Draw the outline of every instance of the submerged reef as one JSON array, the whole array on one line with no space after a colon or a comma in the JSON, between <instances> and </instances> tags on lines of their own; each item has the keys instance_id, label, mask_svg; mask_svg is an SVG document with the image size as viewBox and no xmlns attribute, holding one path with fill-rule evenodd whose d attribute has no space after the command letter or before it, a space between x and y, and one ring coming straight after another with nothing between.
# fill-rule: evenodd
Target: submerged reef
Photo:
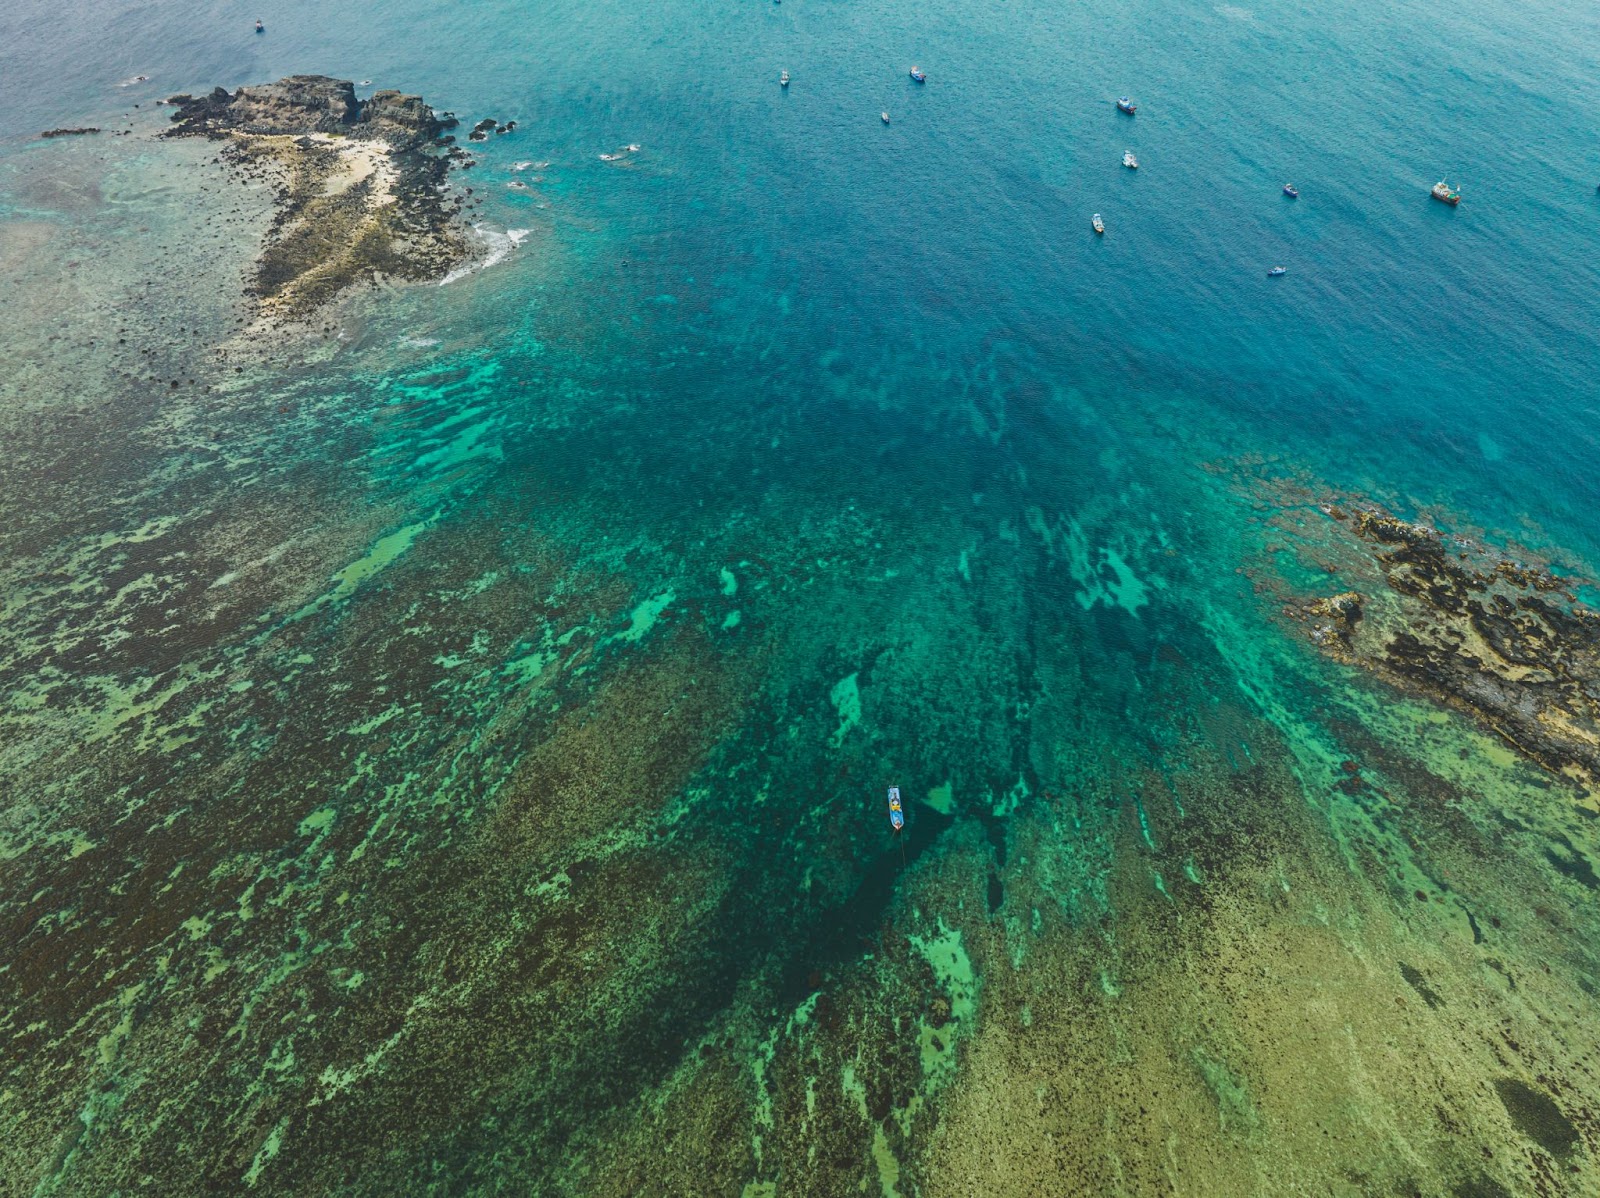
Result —
<instances>
[{"instance_id":1,"label":"submerged reef","mask_svg":"<svg viewBox=\"0 0 1600 1198\"><path fill-rule=\"evenodd\" d=\"M1371 556L1364 584L1369 595L1352 590L1305 604L1301 612L1313 640L1327 653L1375 671L1390 681L1471 713L1518 750L1547 769L1579 781L1592 792L1600 783L1600 615L1578 601L1568 582L1537 566L1525 565L1466 538L1446 535L1428 524L1406 522L1378 509L1347 511L1328 503L1324 512Z\"/></svg>"},{"instance_id":2,"label":"submerged reef","mask_svg":"<svg viewBox=\"0 0 1600 1198\"><path fill-rule=\"evenodd\" d=\"M276 187L276 217L248 289L265 316L304 320L352 285L382 277L419 282L440 277L470 256L469 242L454 218L459 209L445 188L455 118L439 116L419 97L381 89L365 102L356 98L352 82L304 74L230 93L219 87L201 98L178 94L168 101L178 107L166 136L202 136L229 141L226 155L240 179L269 179Z\"/></svg>"}]
</instances>

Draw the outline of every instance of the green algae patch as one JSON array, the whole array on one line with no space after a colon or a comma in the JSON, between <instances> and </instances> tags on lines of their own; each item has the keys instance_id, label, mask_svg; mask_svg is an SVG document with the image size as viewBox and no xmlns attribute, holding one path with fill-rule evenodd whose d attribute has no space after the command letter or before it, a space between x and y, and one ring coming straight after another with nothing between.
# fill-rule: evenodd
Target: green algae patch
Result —
<instances>
[{"instance_id":1,"label":"green algae patch","mask_svg":"<svg viewBox=\"0 0 1600 1198\"><path fill-rule=\"evenodd\" d=\"M1014 815L1030 794L1025 777L1019 776L1015 784L991 802L991 810L996 818L1003 819Z\"/></svg>"},{"instance_id":2,"label":"green algae patch","mask_svg":"<svg viewBox=\"0 0 1600 1198\"><path fill-rule=\"evenodd\" d=\"M927 936L912 934L907 938L913 948L925 958L932 969L938 984L948 997L951 1017L959 1021L970 1020L975 1012L978 981L971 960L963 945L961 929L947 927L941 916L937 921L938 933Z\"/></svg>"},{"instance_id":3,"label":"green algae patch","mask_svg":"<svg viewBox=\"0 0 1600 1198\"><path fill-rule=\"evenodd\" d=\"M954 811L953 787L952 782L948 781L929 790L925 800L927 806L941 815L950 816Z\"/></svg>"},{"instance_id":4,"label":"green algae patch","mask_svg":"<svg viewBox=\"0 0 1600 1198\"><path fill-rule=\"evenodd\" d=\"M1221 1128L1226 1129L1231 1126L1246 1129L1253 1128L1257 1122L1257 1116L1243 1079L1222 1061L1196 1047L1191 1053L1191 1059L1210 1093L1217 1102Z\"/></svg>"},{"instance_id":5,"label":"green algae patch","mask_svg":"<svg viewBox=\"0 0 1600 1198\"><path fill-rule=\"evenodd\" d=\"M630 626L608 639L615 642L632 643L641 640L655 625L661 616L676 599L675 589L670 588L637 604L630 614Z\"/></svg>"},{"instance_id":6,"label":"green algae patch","mask_svg":"<svg viewBox=\"0 0 1600 1198\"><path fill-rule=\"evenodd\" d=\"M333 823L337 813L333 807L324 807L316 810L301 820L297 827L298 833L303 836L320 835L326 831Z\"/></svg>"},{"instance_id":7,"label":"green algae patch","mask_svg":"<svg viewBox=\"0 0 1600 1198\"><path fill-rule=\"evenodd\" d=\"M840 747L849 731L858 725L861 719L862 711L858 682L858 671L837 682L830 692L830 701L839 716L839 725L829 741L834 748Z\"/></svg>"},{"instance_id":8,"label":"green algae patch","mask_svg":"<svg viewBox=\"0 0 1600 1198\"><path fill-rule=\"evenodd\" d=\"M333 574L334 588L313 600L288 617L288 623L295 623L312 615L326 607L346 599L364 583L386 568L408 551L419 535L433 524L435 519L431 518L406 525L380 538L367 553Z\"/></svg>"},{"instance_id":9,"label":"green algae patch","mask_svg":"<svg viewBox=\"0 0 1600 1198\"><path fill-rule=\"evenodd\" d=\"M721 593L725 596L732 596L736 594L738 587L738 579L734 572L726 567L722 567L719 572Z\"/></svg>"}]
</instances>

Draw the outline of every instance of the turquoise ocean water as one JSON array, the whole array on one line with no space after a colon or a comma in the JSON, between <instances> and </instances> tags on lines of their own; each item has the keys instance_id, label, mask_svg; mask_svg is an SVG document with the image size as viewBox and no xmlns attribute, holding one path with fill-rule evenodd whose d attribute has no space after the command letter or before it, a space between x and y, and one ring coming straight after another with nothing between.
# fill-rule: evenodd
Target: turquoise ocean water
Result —
<instances>
[{"instance_id":1,"label":"turquoise ocean water","mask_svg":"<svg viewBox=\"0 0 1600 1198\"><path fill-rule=\"evenodd\" d=\"M0 1095L18 1193L130 1193L141 1176L296 1192L731 1193L1529 1193L1547 1161L1559 1193L1593 1185L1595 1067L1571 1032L1595 1015L1592 886L1580 876L1595 827L1471 723L1319 659L1250 584L1289 501L1265 477L1414 510L1593 577L1600 361L1600 13L1581 4L911 3L417 3L391 11L276 1L68 6L21 0L0 13L0 217L97 237L170 235L182 222L146 179L160 148L29 140L47 126L105 123L165 95L318 72L423 94L437 109L519 122L461 176L485 232L529 231L502 260L462 280L371 300L329 353L288 351L182 412L130 399L68 433L51 409L82 373L19 374L8 480L6 852L10 899L13 1072ZM105 154L100 193L67 201L42 184L63 164ZM1505 1087L1548 1075L1582 1145ZM915 800L908 843L888 840L880 796L895 781ZM1533 1056L1498 1060L1486 1046L1497 1020L1516 1019ZM1336 788L1348 759L1372 771L1381 803ZM1453 211L1426 194L1442 176L1464 192ZM156 301L125 301L128 319L166 319ZM1405 1096L1433 1087L1442 1123Z\"/></svg>"}]
</instances>

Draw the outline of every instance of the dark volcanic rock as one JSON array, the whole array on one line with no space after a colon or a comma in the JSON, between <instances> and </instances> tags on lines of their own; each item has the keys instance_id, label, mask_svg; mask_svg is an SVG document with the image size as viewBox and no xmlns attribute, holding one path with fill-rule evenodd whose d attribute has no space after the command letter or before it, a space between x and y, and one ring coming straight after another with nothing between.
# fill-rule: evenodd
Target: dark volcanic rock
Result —
<instances>
[{"instance_id":1,"label":"dark volcanic rock","mask_svg":"<svg viewBox=\"0 0 1600 1198\"><path fill-rule=\"evenodd\" d=\"M420 97L388 89L377 91L365 103L357 98L351 81L306 75L291 76L274 83L245 86L232 93L218 87L205 97L173 96L166 101L179 109L172 117L172 135L245 133L249 134L301 136L314 132L384 140L398 153L439 145L442 134L459 123L452 117L439 118Z\"/></svg>"},{"instance_id":2,"label":"dark volcanic rock","mask_svg":"<svg viewBox=\"0 0 1600 1198\"><path fill-rule=\"evenodd\" d=\"M70 128L58 128L44 131L38 135L42 138L48 139L71 136L94 134L101 132L99 127L72 127Z\"/></svg>"}]
</instances>

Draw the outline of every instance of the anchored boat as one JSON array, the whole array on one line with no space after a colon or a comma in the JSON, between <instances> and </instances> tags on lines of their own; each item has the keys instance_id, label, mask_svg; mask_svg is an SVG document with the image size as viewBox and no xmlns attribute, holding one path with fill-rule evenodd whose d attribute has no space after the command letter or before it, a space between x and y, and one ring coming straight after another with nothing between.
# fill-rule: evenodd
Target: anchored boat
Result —
<instances>
[{"instance_id":1,"label":"anchored boat","mask_svg":"<svg viewBox=\"0 0 1600 1198\"><path fill-rule=\"evenodd\" d=\"M1137 170L1139 165L1137 159L1131 151L1125 151L1123 158L1123 164L1126 168Z\"/></svg>"},{"instance_id":2,"label":"anchored boat","mask_svg":"<svg viewBox=\"0 0 1600 1198\"><path fill-rule=\"evenodd\" d=\"M926 74L922 71L920 67L913 65L910 69L910 78L919 83L924 83L926 80Z\"/></svg>"},{"instance_id":3,"label":"anchored boat","mask_svg":"<svg viewBox=\"0 0 1600 1198\"><path fill-rule=\"evenodd\" d=\"M1119 110L1129 115L1134 115L1137 110L1137 105L1127 96L1122 96L1116 101L1117 107Z\"/></svg>"},{"instance_id":4,"label":"anchored boat","mask_svg":"<svg viewBox=\"0 0 1600 1198\"><path fill-rule=\"evenodd\" d=\"M888 795L889 817L893 830L899 832L904 826L904 818L899 787L888 787Z\"/></svg>"},{"instance_id":5,"label":"anchored boat","mask_svg":"<svg viewBox=\"0 0 1600 1198\"><path fill-rule=\"evenodd\" d=\"M1105 231L1105 227L1100 213L1095 213L1092 218L1092 226L1096 235L1103 235Z\"/></svg>"},{"instance_id":6,"label":"anchored boat","mask_svg":"<svg viewBox=\"0 0 1600 1198\"><path fill-rule=\"evenodd\" d=\"M1299 191L1292 184L1286 183L1283 188L1284 194L1290 198L1299 198Z\"/></svg>"},{"instance_id":7,"label":"anchored boat","mask_svg":"<svg viewBox=\"0 0 1600 1198\"><path fill-rule=\"evenodd\" d=\"M1442 180L1431 187L1430 193L1432 198L1450 205L1455 206L1459 204L1461 198L1459 189L1451 189L1446 181Z\"/></svg>"},{"instance_id":8,"label":"anchored boat","mask_svg":"<svg viewBox=\"0 0 1600 1198\"><path fill-rule=\"evenodd\" d=\"M788 72L785 70L780 73L780 86L784 88L788 88L790 81L790 77Z\"/></svg>"},{"instance_id":9,"label":"anchored boat","mask_svg":"<svg viewBox=\"0 0 1600 1198\"><path fill-rule=\"evenodd\" d=\"M1280 265L1272 267L1267 273L1269 277L1279 277L1287 274L1287 268Z\"/></svg>"}]
</instances>

